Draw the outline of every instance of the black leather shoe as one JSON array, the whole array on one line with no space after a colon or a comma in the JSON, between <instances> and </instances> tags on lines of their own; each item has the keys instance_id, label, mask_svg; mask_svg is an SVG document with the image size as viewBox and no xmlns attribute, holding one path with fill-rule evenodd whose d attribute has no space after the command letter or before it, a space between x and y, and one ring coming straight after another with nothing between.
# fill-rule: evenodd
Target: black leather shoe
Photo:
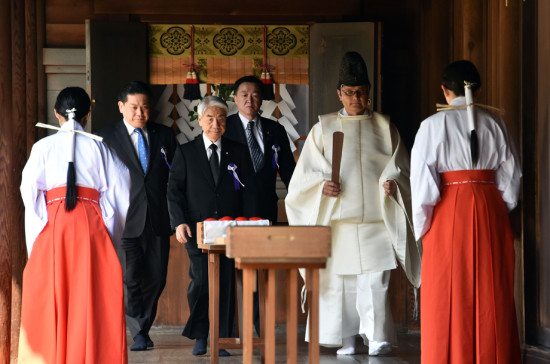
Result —
<instances>
[{"instance_id":1,"label":"black leather shoe","mask_svg":"<svg viewBox=\"0 0 550 364\"><path fill-rule=\"evenodd\" d=\"M223 349L220 349L219 352L219 357L227 357L231 355L230 353Z\"/></svg>"},{"instance_id":2,"label":"black leather shoe","mask_svg":"<svg viewBox=\"0 0 550 364\"><path fill-rule=\"evenodd\" d=\"M204 339L197 339L193 349L191 354L197 356L206 354L206 348L207 340L203 338Z\"/></svg>"},{"instance_id":3,"label":"black leather shoe","mask_svg":"<svg viewBox=\"0 0 550 364\"><path fill-rule=\"evenodd\" d=\"M141 334L137 334L134 338L134 343L131 347L130 350L133 351L142 351L147 350L147 345L145 335Z\"/></svg>"},{"instance_id":4,"label":"black leather shoe","mask_svg":"<svg viewBox=\"0 0 550 364\"><path fill-rule=\"evenodd\" d=\"M145 334L145 336L146 344L147 348L152 348L154 347L154 343L148 334Z\"/></svg>"}]
</instances>

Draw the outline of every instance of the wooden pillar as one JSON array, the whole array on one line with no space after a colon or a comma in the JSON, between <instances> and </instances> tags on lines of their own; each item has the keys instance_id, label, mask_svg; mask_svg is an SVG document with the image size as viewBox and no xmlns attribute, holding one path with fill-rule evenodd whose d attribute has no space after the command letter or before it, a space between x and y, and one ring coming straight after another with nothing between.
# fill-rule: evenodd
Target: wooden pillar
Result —
<instances>
[{"instance_id":1,"label":"wooden pillar","mask_svg":"<svg viewBox=\"0 0 550 364\"><path fill-rule=\"evenodd\" d=\"M12 100L11 93L12 82L11 69L11 13L10 0L0 0L0 49L3 49L0 53L0 127L1 131L0 136L0 178L0 201L8 201L10 185L9 144L9 134L6 127L12 122L11 109ZM0 364L8 364L10 360L11 326L11 273L12 269L11 252L9 241L9 208L1 208L0 213Z\"/></svg>"},{"instance_id":2,"label":"wooden pillar","mask_svg":"<svg viewBox=\"0 0 550 364\"><path fill-rule=\"evenodd\" d=\"M454 1L453 34L453 49L451 61L461 60L463 59L468 60L475 64L481 74L483 86L487 81L486 62L486 48L487 41L486 20L486 1L472 0Z\"/></svg>"},{"instance_id":3,"label":"wooden pillar","mask_svg":"<svg viewBox=\"0 0 550 364\"><path fill-rule=\"evenodd\" d=\"M38 53L37 20L38 16L37 1L33 0L27 0L25 3L25 34L26 72L26 145L27 155L29 154L33 144L36 140L36 129L33 125L39 120L38 111L38 83ZM41 34L45 34L42 30Z\"/></svg>"},{"instance_id":4,"label":"wooden pillar","mask_svg":"<svg viewBox=\"0 0 550 364\"><path fill-rule=\"evenodd\" d=\"M19 192L19 187L21 180L21 173L31 148L36 139L34 124L38 121L38 86L36 4L35 0L15 1L12 10L12 130L10 140L12 144L10 148L11 153L10 162L11 177L10 200L10 239L12 255L12 291L11 324L11 357L13 362L17 357L19 340L20 318L22 298L22 281L23 271L27 258L24 231L24 209Z\"/></svg>"},{"instance_id":5,"label":"wooden pillar","mask_svg":"<svg viewBox=\"0 0 550 364\"><path fill-rule=\"evenodd\" d=\"M421 49L425 51L420 53L421 63L421 69L420 88L422 97L421 114L421 118L423 119L435 113L436 109L435 104L438 102L445 102L441 89L441 75L444 68L451 60L452 39L451 35L452 19L450 15L452 11L452 0L432 0L422 2L420 21L421 27Z\"/></svg>"},{"instance_id":6,"label":"wooden pillar","mask_svg":"<svg viewBox=\"0 0 550 364\"><path fill-rule=\"evenodd\" d=\"M25 1L12 1L11 18L12 50L12 117L10 121L9 145L10 161L10 177L8 193L9 229L9 239L12 255L12 296L11 319L11 358L17 358L19 338L21 303L22 273L26 258L26 251L24 241L24 209L19 191L22 170L26 159L27 152L26 123L27 96L26 92L28 81L26 77L27 71L26 51L27 47L26 26L26 4L35 0L27 0ZM32 53L36 55L36 51Z\"/></svg>"},{"instance_id":7,"label":"wooden pillar","mask_svg":"<svg viewBox=\"0 0 550 364\"><path fill-rule=\"evenodd\" d=\"M0 0L0 46L3 51L0 54L0 130L0 151L0 199L3 203L3 207L0 211L0 364L8 363L17 356L21 302L21 289L22 273L26 258L23 223L23 207L19 192L21 172L27 157L27 144L34 141L34 137L27 137L27 109L30 105L29 116L36 118L37 93L36 42L36 9L34 0L18 1ZM27 60L28 53L31 57Z\"/></svg>"}]
</instances>

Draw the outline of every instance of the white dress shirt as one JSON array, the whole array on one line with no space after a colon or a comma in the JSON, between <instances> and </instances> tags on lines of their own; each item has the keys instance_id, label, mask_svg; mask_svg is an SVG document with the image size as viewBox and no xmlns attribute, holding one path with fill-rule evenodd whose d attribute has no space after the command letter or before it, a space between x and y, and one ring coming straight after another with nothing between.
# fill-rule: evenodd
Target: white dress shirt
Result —
<instances>
[{"instance_id":1,"label":"white dress shirt","mask_svg":"<svg viewBox=\"0 0 550 364\"><path fill-rule=\"evenodd\" d=\"M207 155L207 158L209 161L212 153L212 149L210 149L210 144L215 144L217 147L218 161L222 162L221 161L221 138L220 138L213 143L206 137L204 133L202 133L202 135Z\"/></svg>"},{"instance_id":2,"label":"white dress shirt","mask_svg":"<svg viewBox=\"0 0 550 364\"><path fill-rule=\"evenodd\" d=\"M127 129L128 133L130 137L136 153L138 153L138 133L136 130L136 128L131 125L125 120L123 118L123 121ZM143 134L147 143L147 145L151 145L149 143L148 134L146 126L142 128Z\"/></svg>"},{"instance_id":3,"label":"white dress shirt","mask_svg":"<svg viewBox=\"0 0 550 364\"><path fill-rule=\"evenodd\" d=\"M261 127L261 118L258 116L251 120L249 120L241 114L239 112L238 114L240 118L246 135L246 131L249 121L255 121L254 126L252 130L255 137L261 149L262 153L265 153L264 149L263 136Z\"/></svg>"}]
</instances>

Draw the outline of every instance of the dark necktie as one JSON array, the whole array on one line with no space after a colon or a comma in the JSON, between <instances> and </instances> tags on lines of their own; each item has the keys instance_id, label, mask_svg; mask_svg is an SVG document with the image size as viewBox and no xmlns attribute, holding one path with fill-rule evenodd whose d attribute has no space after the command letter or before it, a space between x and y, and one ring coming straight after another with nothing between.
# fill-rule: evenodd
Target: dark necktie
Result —
<instances>
[{"instance_id":1,"label":"dark necktie","mask_svg":"<svg viewBox=\"0 0 550 364\"><path fill-rule=\"evenodd\" d=\"M143 134L143 130L136 127L135 131L137 132L138 138L138 155L143 171L146 172L148 163L148 153L149 155L148 147L147 143Z\"/></svg>"},{"instance_id":2,"label":"dark necktie","mask_svg":"<svg viewBox=\"0 0 550 364\"><path fill-rule=\"evenodd\" d=\"M254 135L253 131L254 121L249 121L246 128L247 143L248 143L253 163L255 172L257 172L261 169L263 162L263 154L259 145Z\"/></svg>"},{"instance_id":3,"label":"dark necktie","mask_svg":"<svg viewBox=\"0 0 550 364\"><path fill-rule=\"evenodd\" d=\"M210 167L214 180L216 184L218 179L220 166L219 165L219 159L217 151L217 147L216 144L212 144L208 147L211 149L211 155L209 161Z\"/></svg>"}]
</instances>

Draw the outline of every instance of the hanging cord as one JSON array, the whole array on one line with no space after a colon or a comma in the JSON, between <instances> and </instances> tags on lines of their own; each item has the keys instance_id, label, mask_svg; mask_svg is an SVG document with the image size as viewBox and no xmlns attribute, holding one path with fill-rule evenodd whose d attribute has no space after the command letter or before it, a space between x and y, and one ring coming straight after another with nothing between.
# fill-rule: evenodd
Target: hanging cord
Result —
<instances>
[{"instance_id":1,"label":"hanging cord","mask_svg":"<svg viewBox=\"0 0 550 364\"><path fill-rule=\"evenodd\" d=\"M267 62L267 28L265 25L263 28L263 60L261 76L260 78L263 84L262 91L262 100L275 100L275 95L273 89L273 80L269 70L269 66Z\"/></svg>"},{"instance_id":2,"label":"hanging cord","mask_svg":"<svg viewBox=\"0 0 550 364\"><path fill-rule=\"evenodd\" d=\"M496 113L500 115L504 115L504 110L494 107L486 105L474 103L471 87L476 84L464 80L465 87L464 85L465 91L466 105L452 105L436 104L437 111L442 111L460 109L466 108L467 110L468 125L472 165L472 169L476 165L479 158L479 142L475 126L474 110L473 109L474 106L480 107Z\"/></svg>"},{"instance_id":3,"label":"hanging cord","mask_svg":"<svg viewBox=\"0 0 550 364\"><path fill-rule=\"evenodd\" d=\"M72 129L68 130L55 126L38 122L35 126L54 130L73 133L72 134L69 139L69 156L67 178L67 189L65 207L67 211L71 211L76 206L76 176L74 162L74 150L76 133L80 134L101 142L104 138L80 130ZM67 111L69 120L74 120L76 109L65 110Z\"/></svg>"},{"instance_id":4,"label":"hanging cord","mask_svg":"<svg viewBox=\"0 0 550 364\"><path fill-rule=\"evenodd\" d=\"M473 97L471 88L474 83L464 81L464 86L467 108L468 125L470 132L470 145L472 164L472 168L476 165L478 160L479 150L478 139L475 127L474 109L473 101Z\"/></svg>"},{"instance_id":5,"label":"hanging cord","mask_svg":"<svg viewBox=\"0 0 550 364\"><path fill-rule=\"evenodd\" d=\"M75 208L76 204L76 175L74 162L75 150L76 135L74 132L69 135L69 158L67 174L66 196L65 203L65 211L71 211ZM75 116L76 110L77 109L74 108L66 110L68 117L68 122L72 122L72 130L74 130L74 123L76 123Z\"/></svg>"},{"instance_id":6,"label":"hanging cord","mask_svg":"<svg viewBox=\"0 0 550 364\"><path fill-rule=\"evenodd\" d=\"M184 87L184 99L190 100L192 101L201 98L199 82L198 78L196 74L196 69L198 69L195 65L194 51L195 35L195 29L192 24L190 33L191 39L191 62L186 81Z\"/></svg>"}]
</instances>

